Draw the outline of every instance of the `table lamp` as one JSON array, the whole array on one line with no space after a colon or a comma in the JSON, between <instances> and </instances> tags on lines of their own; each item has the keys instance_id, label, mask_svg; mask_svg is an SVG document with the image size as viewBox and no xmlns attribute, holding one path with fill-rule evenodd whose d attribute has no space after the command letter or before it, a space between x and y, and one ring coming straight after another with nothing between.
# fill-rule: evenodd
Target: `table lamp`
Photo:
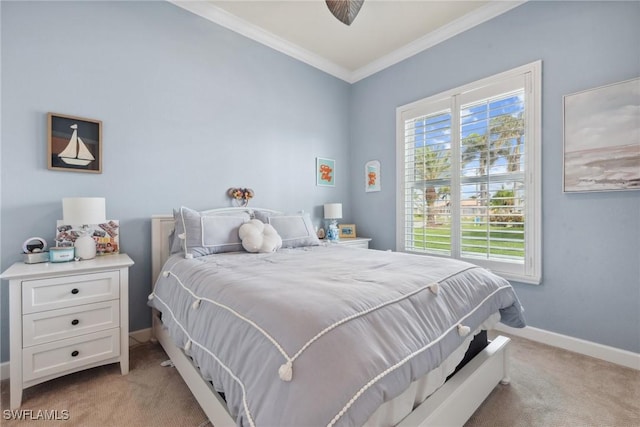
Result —
<instances>
[{"instance_id":1,"label":"table lamp","mask_svg":"<svg viewBox=\"0 0 640 427\"><path fill-rule=\"evenodd\" d=\"M339 238L337 223L337 219L342 219L342 203L329 203L324 205L324 218L330 221L330 222L326 236L327 240L332 241L337 241Z\"/></svg>"},{"instance_id":2,"label":"table lamp","mask_svg":"<svg viewBox=\"0 0 640 427\"><path fill-rule=\"evenodd\" d=\"M80 236L76 239L74 244L75 250L75 256L83 260L93 259L96 255L96 243L89 231L89 225L105 223L106 219L105 198L82 197L84 198L63 198L63 223L70 225L82 225L82 230Z\"/></svg>"}]
</instances>

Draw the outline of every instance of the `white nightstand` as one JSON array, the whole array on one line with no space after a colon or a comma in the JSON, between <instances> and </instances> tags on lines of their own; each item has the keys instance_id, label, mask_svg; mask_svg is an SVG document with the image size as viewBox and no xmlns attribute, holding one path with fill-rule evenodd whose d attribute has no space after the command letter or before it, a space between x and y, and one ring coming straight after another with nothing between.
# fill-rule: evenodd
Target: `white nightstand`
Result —
<instances>
[{"instance_id":1,"label":"white nightstand","mask_svg":"<svg viewBox=\"0 0 640 427\"><path fill-rule=\"evenodd\" d=\"M119 362L122 375L129 372L128 331L128 268L135 263L124 253L97 257L91 260L56 263L25 264L21 262L13 264L0 277L9 281L10 291L10 408L15 409L20 407L24 389L48 380L92 367Z\"/></svg>"},{"instance_id":2,"label":"white nightstand","mask_svg":"<svg viewBox=\"0 0 640 427\"><path fill-rule=\"evenodd\" d=\"M329 244L335 244L354 247L368 249L369 247L369 243L372 239L371 238L358 237L354 238L342 238L337 241L331 242Z\"/></svg>"}]
</instances>

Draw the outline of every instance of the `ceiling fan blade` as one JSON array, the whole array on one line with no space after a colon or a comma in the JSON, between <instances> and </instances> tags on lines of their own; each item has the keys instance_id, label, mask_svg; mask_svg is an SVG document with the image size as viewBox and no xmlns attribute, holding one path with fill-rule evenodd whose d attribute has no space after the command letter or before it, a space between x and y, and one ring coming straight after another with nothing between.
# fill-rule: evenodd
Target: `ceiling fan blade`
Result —
<instances>
[{"instance_id":1,"label":"ceiling fan blade","mask_svg":"<svg viewBox=\"0 0 640 427\"><path fill-rule=\"evenodd\" d=\"M335 17L346 25L350 25L355 19L361 8L363 4L364 0L325 0L328 7L331 12Z\"/></svg>"}]
</instances>

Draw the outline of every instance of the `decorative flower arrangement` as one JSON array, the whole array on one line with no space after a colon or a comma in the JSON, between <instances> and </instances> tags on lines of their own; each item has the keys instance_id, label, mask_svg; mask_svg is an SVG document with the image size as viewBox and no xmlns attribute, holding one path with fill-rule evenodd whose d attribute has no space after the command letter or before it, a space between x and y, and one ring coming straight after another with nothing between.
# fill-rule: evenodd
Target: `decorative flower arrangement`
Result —
<instances>
[{"instance_id":1,"label":"decorative flower arrangement","mask_svg":"<svg viewBox=\"0 0 640 427\"><path fill-rule=\"evenodd\" d=\"M243 207L248 205L249 200L253 198L255 194L253 190L249 188L230 188L228 191L228 195L238 203L238 205Z\"/></svg>"}]
</instances>

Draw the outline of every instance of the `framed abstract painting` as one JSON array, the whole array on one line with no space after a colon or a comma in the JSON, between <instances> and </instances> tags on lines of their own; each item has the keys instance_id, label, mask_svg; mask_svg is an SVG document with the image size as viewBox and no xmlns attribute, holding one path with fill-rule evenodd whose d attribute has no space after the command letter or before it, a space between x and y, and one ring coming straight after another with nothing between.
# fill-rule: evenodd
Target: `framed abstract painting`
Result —
<instances>
[{"instance_id":1,"label":"framed abstract painting","mask_svg":"<svg viewBox=\"0 0 640 427\"><path fill-rule=\"evenodd\" d=\"M563 192L607 191L640 189L640 78L633 79L564 96L563 102L564 124L564 149Z\"/></svg>"}]
</instances>

